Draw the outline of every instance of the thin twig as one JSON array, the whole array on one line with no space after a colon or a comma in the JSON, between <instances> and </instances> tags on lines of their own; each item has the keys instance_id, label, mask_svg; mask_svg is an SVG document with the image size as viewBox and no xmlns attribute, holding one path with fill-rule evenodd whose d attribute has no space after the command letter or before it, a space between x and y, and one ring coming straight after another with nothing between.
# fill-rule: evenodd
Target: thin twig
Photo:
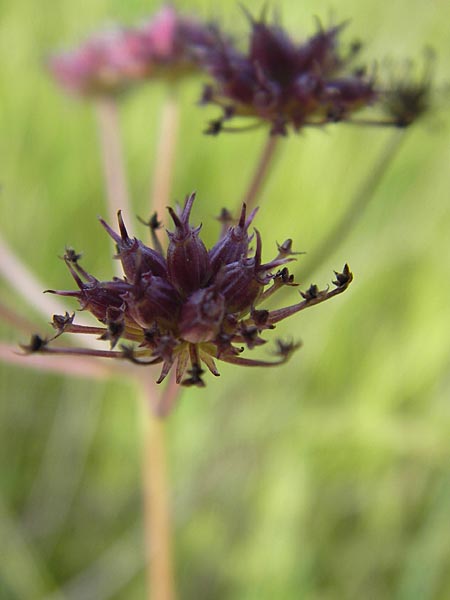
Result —
<instances>
[{"instance_id":1,"label":"thin twig","mask_svg":"<svg viewBox=\"0 0 450 600\"><path fill-rule=\"evenodd\" d=\"M279 140L279 136L275 135L269 135L266 140L258 161L253 175L248 188L242 201L247 205L247 211L251 211L255 207L258 196L272 166L275 153Z\"/></svg>"},{"instance_id":2,"label":"thin twig","mask_svg":"<svg viewBox=\"0 0 450 600\"><path fill-rule=\"evenodd\" d=\"M377 162L356 192L347 209L323 240L319 247L311 252L311 259L301 271L301 277L302 281L308 281L315 272L329 257L343 241L347 239L377 190L389 166L399 151L405 136L405 130L397 129L383 148Z\"/></svg>"},{"instance_id":3,"label":"thin twig","mask_svg":"<svg viewBox=\"0 0 450 600\"><path fill-rule=\"evenodd\" d=\"M29 355L25 355L18 353L18 347L11 344L0 342L0 361L23 368L25 367L37 370L40 372L46 372L69 376L99 379L104 379L119 373L116 363L109 368L104 363L90 359L92 358L42 355L35 354ZM124 372L120 370L122 376Z\"/></svg>"},{"instance_id":4,"label":"thin twig","mask_svg":"<svg viewBox=\"0 0 450 600\"><path fill-rule=\"evenodd\" d=\"M147 381L145 386L144 409L143 473L144 512L145 524L146 559L148 581L149 599L156 600L175 600L175 591L172 560L172 530L169 502L169 489L166 460L165 433L165 421L153 415L149 401L154 407L156 390L153 382Z\"/></svg>"},{"instance_id":5,"label":"thin twig","mask_svg":"<svg viewBox=\"0 0 450 600\"><path fill-rule=\"evenodd\" d=\"M166 207L170 205L170 198L178 136L179 118L179 105L175 90L169 90L162 109L160 129L156 152L156 158L151 189L150 208L151 213L156 212L159 220L165 224L167 211Z\"/></svg>"}]
</instances>

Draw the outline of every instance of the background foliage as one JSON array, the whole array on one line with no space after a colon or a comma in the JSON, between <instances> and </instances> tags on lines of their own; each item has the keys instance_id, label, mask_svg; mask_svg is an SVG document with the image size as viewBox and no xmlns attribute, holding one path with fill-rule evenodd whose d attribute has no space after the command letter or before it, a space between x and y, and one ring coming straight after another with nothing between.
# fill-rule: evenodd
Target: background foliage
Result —
<instances>
[{"instance_id":1,"label":"background foliage","mask_svg":"<svg viewBox=\"0 0 450 600\"><path fill-rule=\"evenodd\" d=\"M248 370L222 364L220 379L209 378L206 390L187 390L168 424L176 532L177 573L181 598L267 600L274 598L320 600L383 598L432 600L450 598L450 369L450 274L449 137L448 116L444 112L413 128L354 233L341 245L314 278L321 286L329 281L331 271L349 261L356 278L346 295L279 325L278 333L303 339L304 346L286 366L271 370ZM136 599L144 597L140 488L140 415L131 385L117 380L104 384L46 375L28 370L1 365L1 459L0 532L4 552L0 565L1 599ZM111 276L110 245L95 216L106 212L93 116L90 105L65 98L41 68L50 49L76 43L107 20L133 23L159 6L156 2L136 0L55 1L3 0L0 42L3 57L1 82L2 232L48 287L66 287L70 279L59 256L67 243L84 252L84 265L100 278ZM276 167L263 194L258 222L269 258L276 242L292 236L296 249L309 252L299 258L298 275L324 234L343 212L391 131L340 126L290 137L283 142ZM218 111L195 107L200 83L191 82L182 89L183 114L173 193L178 200L195 188L199 194L194 219L203 221L206 238L212 244L219 230L213 218L223 205L235 206L250 177L263 133L202 137L203 125ZM449 4L443 1L343 2L331 10L337 21L352 18L346 37L366 40L368 59L419 57L428 42L438 50L438 81L448 80L450 61L448 37ZM134 206L137 214L148 214L148 192L164 89L159 84L139 89L123 102L122 117ZM306 0L298 3L274 2L288 28L298 36L314 30L314 14L328 22L330 2ZM237 33L246 31L245 20L234 2L179 2L180 8L218 17ZM2 283L1 294L24 310L43 332L46 324ZM20 333L2 325L3 338L20 342ZM246 3L256 13L264 3L254 0ZM297 291L289 289L283 300L293 302Z\"/></svg>"}]
</instances>

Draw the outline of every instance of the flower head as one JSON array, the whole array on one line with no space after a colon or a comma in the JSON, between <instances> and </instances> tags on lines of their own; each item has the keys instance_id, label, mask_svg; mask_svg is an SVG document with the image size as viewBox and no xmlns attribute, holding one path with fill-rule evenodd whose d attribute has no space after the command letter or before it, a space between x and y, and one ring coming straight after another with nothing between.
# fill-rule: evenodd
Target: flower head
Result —
<instances>
[{"instance_id":1,"label":"flower head","mask_svg":"<svg viewBox=\"0 0 450 600\"><path fill-rule=\"evenodd\" d=\"M136 27L114 27L94 35L77 48L54 55L49 62L50 69L56 79L64 88L73 93L84 96L117 94L129 88L132 84L149 78L162 77L176 79L197 69L197 54L200 48L208 47L212 39L212 27L190 18L180 16L172 6L165 6L151 18Z\"/></svg>"},{"instance_id":2,"label":"flower head","mask_svg":"<svg viewBox=\"0 0 450 600\"><path fill-rule=\"evenodd\" d=\"M403 65L400 73L392 73L386 88L380 95L381 107L387 118L392 120L397 127L406 128L427 113L432 102L432 84L434 69L435 55L431 48L427 48L424 54L424 61L422 74L417 76L417 65L410 61Z\"/></svg>"},{"instance_id":3,"label":"flower head","mask_svg":"<svg viewBox=\"0 0 450 600\"><path fill-rule=\"evenodd\" d=\"M362 69L347 70L361 45L355 43L346 54L339 50L338 37L344 25L323 29L320 25L317 33L305 41L297 43L278 25L268 24L264 18L256 20L249 15L251 29L247 52L242 52L218 35L216 43L204 58L205 67L213 79L213 83L205 88L203 102L219 104L224 110L223 118L211 123L209 133L219 133L223 123L233 116L250 116L270 122L272 134L286 134L289 125L297 130L306 125L316 125L345 119L356 110L372 103L377 98L372 80L366 77Z\"/></svg>"},{"instance_id":4,"label":"flower head","mask_svg":"<svg viewBox=\"0 0 450 600\"><path fill-rule=\"evenodd\" d=\"M268 310L260 306L283 286L296 286L286 264L293 260L292 241L288 240L278 246L277 255L265 264L262 259L262 242L259 230L249 231L257 210L248 215L244 204L237 223L226 228L215 245L208 251L199 236L200 228L190 225L190 215L196 194L187 197L183 208L169 209L174 225L173 231L168 232L169 244L165 257L158 242L153 249L129 235L119 211L119 234L104 221L99 220L117 246L117 259L121 261L125 276L108 281L100 281L86 271L79 263L80 255L71 250L66 251L64 259L77 286L77 290L63 291L48 290L55 294L77 298L83 310L91 312L101 323L101 327L87 327L74 324L74 315L54 315L53 325L57 333L50 341L36 335L25 349L30 352L49 352L63 354L78 354L127 359L141 365L163 365L157 383L163 381L173 366L176 370L176 381L181 384L203 386L203 375L205 366L213 375L219 375L215 361L219 360L243 366L270 366L284 363L299 344L278 341L274 360L252 359L242 356L243 351L264 344L263 333L274 328L278 322L310 306L317 304L343 292L353 279L348 265L336 277L333 290L320 290L314 284L302 294L302 301L278 310ZM64 333L96 334L110 342L111 350L67 349L49 343ZM130 343L114 350L119 341Z\"/></svg>"}]
</instances>

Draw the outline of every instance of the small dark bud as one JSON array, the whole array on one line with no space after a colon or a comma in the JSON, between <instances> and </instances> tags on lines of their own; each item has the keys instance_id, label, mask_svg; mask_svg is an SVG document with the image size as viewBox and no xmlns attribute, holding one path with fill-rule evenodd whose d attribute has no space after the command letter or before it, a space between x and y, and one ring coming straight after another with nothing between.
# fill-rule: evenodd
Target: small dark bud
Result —
<instances>
[{"instance_id":1,"label":"small dark bud","mask_svg":"<svg viewBox=\"0 0 450 600\"><path fill-rule=\"evenodd\" d=\"M189 378L185 378L180 384L187 387L195 386L200 387L205 387L205 384L202 378L204 371L197 363L193 363L192 368L186 372L191 376Z\"/></svg>"},{"instance_id":2,"label":"small dark bud","mask_svg":"<svg viewBox=\"0 0 450 600\"><path fill-rule=\"evenodd\" d=\"M292 354L294 352L302 346L302 342L284 341L280 339L276 339L276 348L274 354L285 360L287 360Z\"/></svg>"},{"instance_id":3,"label":"small dark bud","mask_svg":"<svg viewBox=\"0 0 450 600\"><path fill-rule=\"evenodd\" d=\"M106 328L107 326L107 331L98 338L101 340L109 341L111 349L115 347L120 338L121 338L125 331L125 323L123 310L119 310L114 308L112 308L107 311L105 322Z\"/></svg>"},{"instance_id":4,"label":"small dark bud","mask_svg":"<svg viewBox=\"0 0 450 600\"><path fill-rule=\"evenodd\" d=\"M264 326L267 322L269 315L269 311L264 309L262 310L253 309L251 312L251 317L256 326Z\"/></svg>"},{"instance_id":5,"label":"small dark bud","mask_svg":"<svg viewBox=\"0 0 450 600\"><path fill-rule=\"evenodd\" d=\"M73 321L75 317L75 312L70 315L67 311L64 315L53 315L51 326L57 331L59 335L65 331L68 326L72 325Z\"/></svg>"},{"instance_id":6,"label":"small dark bud","mask_svg":"<svg viewBox=\"0 0 450 600\"><path fill-rule=\"evenodd\" d=\"M44 339L37 334L32 334L29 345L19 345L24 350L26 354L30 354L42 351L47 345L48 340Z\"/></svg>"},{"instance_id":7,"label":"small dark bud","mask_svg":"<svg viewBox=\"0 0 450 600\"><path fill-rule=\"evenodd\" d=\"M258 327L254 326L247 326L244 324L242 324L240 330L240 334L243 340L249 349L252 349L257 346L265 344L267 342L259 336L259 332Z\"/></svg>"},{"instance_id":8,"label":"small dark bud","mask_svg":"<svg viewBox=\"0 0 450 600\"><path fill-rule=\"evenodd\" d=\"M292 286L296 286L299 284L294 283L294 275L289 273L288 267L284 267L284 268L278 271L277 272L274 277L274 282L279 284Z\"/></svg>"},{"instance_id":9,"label":"small dark bud","mask_svg":"<svg viewBox=\"0 0 450 600\"><path fill-rule=\"evenodd\" d=\"M234 220L233 216L229 210L225 208L222 208L221 212L217 218L217 219L222 225L227 226L231 226Z\"/></svg>"},{"instance_id":10,"label":"small dark bud","mask_svg":"<svg viewBox=\"0 0 450 600\"><path fill-rule=\"evenodd\" d=\"M78 253L72 248L68 247L65 249L65 253L62 259L69 263L75 264L79 263L78 262L82 257L82 253Z\"/></svg>"},{"instance_id":11,"label":"small dark bud","mask_svg":"<svg viewBox=\"0 0 450 600\"><path fill-rule=\"evenodd\" d=\"M336 280L333 281L333 284L338 287L342 287L346 286L351 282L353 278L353 274L352 274L348 265L349 264L345 264L344 268L342 273L337 273L339 272L334 271L336 279Z\"/></svg>"},{"instance_id":12,"label":"small dark bud","mask_svg":"<svg viewBox=\"0 0 450 600\"><path fill-rule=\"evenodd\" d=\"M318 286L315 284L311 284L311 285L306 292L300 292L303 298L308 301L319 297L320 292Z\"/></svg>"},{"instance_id":13,"label":"small dark bud","mask_svg":"<svg viewBox=\"0 0 450 600\"><path fill-rule=\"evenodd\" d=\"M146 221L146 220L138 216L138 220L144 225L148 227L149 227L150 230L154 231L160 229L162 226L162 222L158 220L156 211L150 218L150 219Z\"/></svg>"},{"instance_id":14,"label":"small dark bud","mask_svg":"<svg viewBox=\"0 0 450 600\"><path fill-rule=\"evenodd\" d=\"M212 86L210 85L205 85L203 88L202 95L199 102L200 105L205 104L207 104L213 101L214 97L214 91Z\"/></svg>"},{"instance_id":15,"label":"small dark bud","mask_svg":"<svg viewBox=\"0 0 450 600\"><path fill-rule=\"evenodd\" d=\"M206 135L217 136L221 131L223 127L223 120L221 117L220 119L212 120L208 123L208 127L206 128L204 132Z\"/></svg>"}]
</instances>

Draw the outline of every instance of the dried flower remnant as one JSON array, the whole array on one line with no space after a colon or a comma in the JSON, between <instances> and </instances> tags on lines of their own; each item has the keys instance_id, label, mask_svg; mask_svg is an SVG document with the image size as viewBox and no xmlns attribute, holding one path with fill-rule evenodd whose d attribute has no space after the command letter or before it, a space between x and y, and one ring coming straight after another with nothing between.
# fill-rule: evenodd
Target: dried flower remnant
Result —
<instances>
[{"instance_id":1,"label":"dried flower remnant","mask_svg":"<svg viewBox=\"0 0 450 600\"><path fill-rule=\"evenodd\" d=\"M55 78L66 90L77 95L88 96L116 95L126 90L133 84L152 78L162 77L175 80L198 69L197 55L201 48L206 49L212 43L214 27L191 18L180 16L172 6L165 6L150 19L135 27L115 27L93 35L77 48L54 55L49 62L49 67Z\"/></svg>"},{"instance_id":2,"label":"dried flower remnant","mask_svg":"<svg viewBox=\"0 0 450 600\"><path fill-rule=\"evenodd\" d=\"M367 77L363 68L356 69L351 66L361 44L353 44L346 53L340 50L338 40L344 24L324 29L320 25L317 33L302 43L295 43L279 25L268 24L263 17L257 21L249 15L251 30L247 52L242 52L218 35L216 43L204 58L205 68L213 78L213 83L205 88L202 102L218 104L223 108L223 117L210 123L209 133L216 134L220 132L225 122L235 116L253 117L270 123L272 133L285 135L290 124L296 131L307 125L319 125L348 119L356 110L374 103L377 97L372 79Z\"/></svg>"},{"instance_id":3,"label":"dried flower remnant","mask_svg":"<svg viewBox=\"0 0 450 600\"><path fill-rule=\"evenodd\" d=\"M299 344L278 341L275 356L272 360L253 359L242 356L244 349L252 349L265 343L262 333L275 327L278 322L302 310L342 293L352 281L352 275L347 265L336 276L333 289L320 290L313 284L302 296L302 301L278 310L266 310L260 306L283 286L296 286L285 264L294 260L291 239L278 245L278 253L271 262L262 263L262 244L259 230L248 233L257 210L248 215L244 203L238 223L223 228L219 241L208 251L199 236L200 227L191 227L190 215L196 194L187 197L183 208L169 209L175 228L169 234L169 246L164 257L159 246L152 249L129 235L119 211L119 235L104 220L100 222L117 244L117 257L121 262L125 277L101 282L81 267L76 253L70 249L63 258L78 287L75 291L50 291L55 294L77 298L82 309L91 312L102 324L98 327L86 327L74 324L74 315L55 315L52 321L57 334L49 340L35 335L29 345L22 347L28 352L82 355L127 359L139 365L163 364L157 382L162 382L172 368L176 368L176 381L181 384L203 386L204 367L217 376L216 360L244 366L271 366L285 363ZM111 350L63 348L51 343L65 333L94 334L110 342ZM129 342L118 350L114 350L119 341Z\"/></svg>"},{"instance_id":4,"label":"dried flower remnant","mask_svg":"<svg viewBox=\"0 0 450 600\"><path fill-rule=\"evenodd\" d=\"M400 128L405 128L418 120L429 110L431 103L433 74L434 76L435 55L432 49L428 48L425 52L422 75L417 76L417 65L410 61L403 65L397 76L392 72L391 76L385 91L380 93L381 107L387 118L396 126ZM393 72L393 65L389 67Z\"/></svg>"}]
</instances>

